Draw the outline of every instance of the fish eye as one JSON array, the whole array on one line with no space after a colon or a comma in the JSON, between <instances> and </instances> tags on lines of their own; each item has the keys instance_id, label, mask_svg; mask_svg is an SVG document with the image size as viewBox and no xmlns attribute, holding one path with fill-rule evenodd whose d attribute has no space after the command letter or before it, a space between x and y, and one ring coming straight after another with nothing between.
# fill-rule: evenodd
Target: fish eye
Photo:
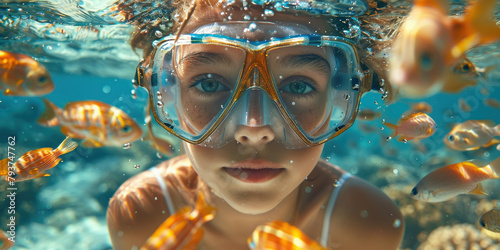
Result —
<instances>
[{"instance_id":1,"label":"fish eye","mask_svg":"<svg viewBox=\"0 0 500 250\"><path fill-rule=\"evenodd\" d=\"M448 138L449 141L454 141L455 139L456 138L452 135L451 134Z\"/></svg>"},{"instance_id":2,"label":"fish eye","mask_svg":"<svg viewBox=\"0 0 500 250\"><path fill-rule=\"evenodd\" d=\"M432 58L430 53L426 52L425 52L421 54L420 59L420 63L421 67L425 70L430 70L432 68L433 64Z\"/></svg>"},{"instance_id":3,"label":"fish eye","mask_svg":"<svg viewBox=\"0 0 500 250\"><path fill-rule=\"evenodd\" d=\"M131 127L129 125L125 125L122 129L121 128L122 132L126 133L131 131Z\"/></svg>"},{"instance_id":4,"label":"fish eye","mask_svg":"<svg viewBox=\"0 0 500 250\"><path fill-rule=\"evenodd\" d=\"M462 70L465 72L469 72L470 71L470 67L469 63L464 63L462 66Z\"/></svg>"},{"instance_id":5,"label":"fish eye","mask_svg":"<svg viewBox=\"0 0 500 250\"><path fill-rule=\"evenodd\" d=\"M481 220L480 221L479 223L482 227L486 227L486 224L484 220L485 219Z\"/></svg>"},{"instance_id":6,"label":"fish eye","mask_svg":"<svg viewBox=\"0 0 500 250\"><path fill-rule=\"evenodd\" d=\"M47 81L47 77L43 76L42 76L38 78L38 82L42 84L46 82Z\"/></svg>"},{"instance_id":7,"label":"fish eye","mask_svg":"<svg viewBox=\"0 0 500 250\"><path fill-rule=\"evenodd\" d=\"M418 191L416 187L412 189L411 194L412 196L416 196L418 193Z\"/></svg>"}]
</instances>

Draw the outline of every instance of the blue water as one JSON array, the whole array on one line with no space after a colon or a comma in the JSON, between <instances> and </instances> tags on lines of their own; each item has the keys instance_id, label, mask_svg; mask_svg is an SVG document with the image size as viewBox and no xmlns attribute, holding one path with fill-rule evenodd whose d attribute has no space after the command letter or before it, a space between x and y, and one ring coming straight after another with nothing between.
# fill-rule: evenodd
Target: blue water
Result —
<instances>
[{"instance_id":1,"label":"blue water","mask_svg":"<svg viewBox=\"0 0 500 250\"><path fill-rule=\"evenodd\" d=\"M382 118L372 121L358 121L346 132L326 144L323 158L364 179L384 190L400 207L405 215L406 229L402 249L415 249L431 231L440 226L460 224L476 225L478 205L489 201L494 202L500 199L499 184L497 180L485 181L484 189L490 194L486 197L472 196L461 196L445 203L418 205L409 195L411 189L419 179L436 168L474 158L487 163L500 156L500 151L494 147L461 153L448 148L443 142L443 138L455 124L471 119L490 119L500 124L500 110L486 106L482 102L487 98L500 98L500 79L497 72L492 72L487 81L466 89L458 94L440 94L420 100L402 99L391 105L385 105L380 93L368 93L363 97L360 109L369 108L382 112ZM130 149L114 148L85 148L80 146L73 152L62 156L63 161L49 172L52 176L16 183L15 218L16 245L12 249L110 249L111 245L107 233L105 218L108 201L119 186L127 179L162 161L147 142L135 141ZM18 28L3 24L0 30L8 39L0 41L0 49L22 52L35 56L50 69L56 88L51 94L44 96L61 108L69 101L90 100L100 100L120 108L134 118L144 128L144 106L146 102L146 92L138 88L136 100L131 95L134 67L140 58L130 50L124 39L116 39L127 32L120 33L114 38L103 38L94 42L79 42L76 47L55 39L33 38L30 32L22 33L8 32ZM36 122L44 108L40 97L9 97L0 95L0 157L6 158L8 137L16 137L15 151L17 157L30 150L44 147L56 148L65 137L57 127L49 128L40 126ZM395 124L403 112L409 109L409 105L419 101L428 102L434 109L429 115L439 124L436 133L419 144L386 139L391 131L382 124L382 119ZM0 229L7 231L10 221L7 182L0 181ZM472 107L470 112L461 111L458 102L461 97ZM367 133L360 130L362 124L374 127L374 132ZM497 56L491 60L478 60L483 63L498 64L500 60ZM9 13L1 3L0 12L5 19ZM162 136L166 136L158 126L154 128ZM488 88L488 94L481 93L481 88ZM83 52L91 51L91 56L85 57ZM91 46L96 43L103 46L97 48ZM169 137L175 144L180 142L176 139ZM109 49L118 47L123 49L116 51ZM50 37L59 35L48 33ZM59 48L61 54L54 53ZM494 51L498 54L495 44Z\"/></svg>"}]
</instances>

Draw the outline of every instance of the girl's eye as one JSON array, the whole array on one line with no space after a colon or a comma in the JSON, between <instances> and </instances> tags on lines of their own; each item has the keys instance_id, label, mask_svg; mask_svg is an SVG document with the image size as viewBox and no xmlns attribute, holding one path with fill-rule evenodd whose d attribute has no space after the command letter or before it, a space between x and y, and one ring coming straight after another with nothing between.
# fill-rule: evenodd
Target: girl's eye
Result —
<instances>
[{"instance_id":1,"label":"girl's eye","mask_svg":"<svg viewBox=\"0 0 500 250\"><path fill-rule=\"evenodd\" d=\"M289 81L287 84L280 88L281 91L297 95L303 95L308 93L314 90L314 89L311 84L309 84L306 80L302 79L296 79Z\"/></svg>"},{"instance_id":2,"label":"girl's eye","mask_svg":"<svg viewBox=\"0 0 500 250\"><path fill-rule=\"evenodd\" d=\"M217 92L224 91L228 90L228 87L225 86L222 82L223 82L223 78L222 77L210 74L205 74L207 75L202 75L195 77L194 82L191 86L193 86L202 92L211 93Z\"/></svg>"}]
</instances>

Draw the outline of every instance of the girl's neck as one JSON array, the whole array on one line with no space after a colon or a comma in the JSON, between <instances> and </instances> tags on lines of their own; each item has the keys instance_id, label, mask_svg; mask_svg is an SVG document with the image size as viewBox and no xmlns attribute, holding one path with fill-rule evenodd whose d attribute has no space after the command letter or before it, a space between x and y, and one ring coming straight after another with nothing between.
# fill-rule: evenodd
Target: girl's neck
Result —
<instances>
[{"instance_id":1,"label":"girl's neck","mask_svg":"<svg viewBox=\"0 0 500 250\"><path fill-rule=\"evenodd\" d=\"M239 212L233 208L221 198L212 193L211 194L211 201L218 209L217 214L213 220L206 224L206 228L211 231L213 230L215 233L220 234L232 239L236 242L246 242L246 238L253 232L258 225L262 225L272 221L277 220L293 223L297 213L298 187L287 196L274 208L267 212L260 214L247 214Z\"/></svg>"}]
</instances>

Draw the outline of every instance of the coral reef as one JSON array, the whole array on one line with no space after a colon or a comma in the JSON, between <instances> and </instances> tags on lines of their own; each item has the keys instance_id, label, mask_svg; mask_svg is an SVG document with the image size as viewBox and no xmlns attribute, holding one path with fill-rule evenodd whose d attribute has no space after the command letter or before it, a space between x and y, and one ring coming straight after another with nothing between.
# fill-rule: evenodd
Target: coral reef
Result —
<instances>
[{"instance_id":1,"label":"coral reef","mask_svg":"<svg viewBox=\"0 0 500 250\"><path fill-rule=\"evenodd\" d=\"M500 244L496 244L496 242L486 236L469 224L459 224L457 225L440 227L434 230L427 238L417 249L420 250L436 250L440 249L469 250L479 249L492 250L500 248Z\"/></svg>"}]
</instances>

